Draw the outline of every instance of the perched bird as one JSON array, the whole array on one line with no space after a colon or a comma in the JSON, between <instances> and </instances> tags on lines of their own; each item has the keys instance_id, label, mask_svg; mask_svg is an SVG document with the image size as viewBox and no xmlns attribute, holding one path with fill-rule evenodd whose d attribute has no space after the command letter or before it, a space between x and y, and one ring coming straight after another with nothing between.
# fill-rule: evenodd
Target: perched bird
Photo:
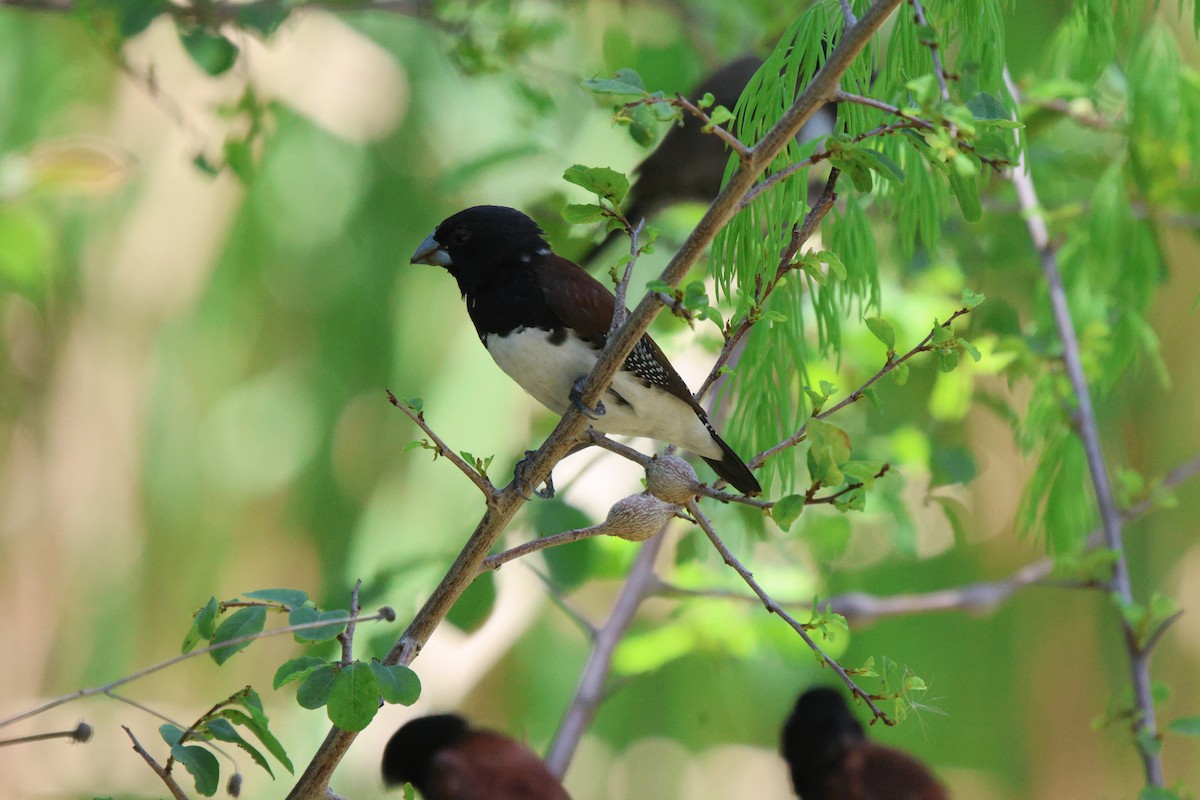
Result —
<instances>
[{"instance_id":1,"label":"perched bird","mask_svg":"<svg viewBox=\"0 0 1200 800\"><path fill-rule=\"evenodd\" d=\"M862 727L852 714L841 694L829 688L817 687L804 692L799 698L782 731L782 754L789 767L793 787L801 800L949 800L945 789L921 762L901 751L867 741Z\"/></svg>"},{"instance_id":2,"label":"perched bird","mask_svg":"<svg viewBox=\"0 0 1200 800\"><path fill-rule=\"evenodd\" d=\"M735 452L721 439L679 375L649 335L640 338L596 409L585 409L579 399L580 382L591 372L605 343L615 307L614 295L581 267L551 252L538 225L522 212L506 207L477 205L447 218L419 246L410 261L444 267L456 279L479 337L499 367L543 405L561 415L573 403L592 419L592 426L600 432L652 438L674 444L702 456L720 477L745 494L761 493L759 483Z\"/></svg>"},{"instance_id":3,"label":"perched bird","mask_svg":"<svg viewBox=\"0 0 1200 800\"><path fill-rule=\"evenodd\" d=\"M682 202L710 203L719 193L731 150L717 135L703 132L703 125L697 117L684 113L682 124L671 127L654 151L634 169L635 179L628 193L623 214L635 225L644 218L651 218L667 207ZM696 100L710 92L716 105L722 105L732 110L751 79L762 64L762 59L752 55L738 58L721 66L686 95ZM835 106L828 104L821 107L799 132L796 140L803 141L832 133L835 121ZM587 267L600 252L625 234L619 229L609 232L602 241L585 252L578 263Z\"/></svg>"},{"instance_id":4,"label":"perched bird","mask_svg":"<svg viewBox=\"0 0 1200 800\"><path fill-rule=\"evenodd\" d=\"M534 752L521 743L493 731L471 728L463 717L451 714L420 717L405 724L392 736L385 748L382 760L382 774L385 785L389 787L410 783L428 800L570 800L569 795Z\"/></svg>"}]
</instances>

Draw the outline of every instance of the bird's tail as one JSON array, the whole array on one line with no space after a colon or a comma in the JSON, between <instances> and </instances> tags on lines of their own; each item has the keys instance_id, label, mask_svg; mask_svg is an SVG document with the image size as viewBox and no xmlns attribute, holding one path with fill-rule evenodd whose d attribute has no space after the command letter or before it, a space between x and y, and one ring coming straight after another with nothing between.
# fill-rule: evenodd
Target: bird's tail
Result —
<instances>
[{"instance_id":1,"label":"bird's tail","mask_svg":"<svg viewBox=\"0 0 1200 800\"><path fill-rule=\"evenodd\" d=\"M749 469L733 449L719 437L714 434L714 439L723 451L723 457L719 460L702 456L720 478L728 483L740 492L748 496L759 495L762 491L761 486Z\"/></svg>"}]
</instances>

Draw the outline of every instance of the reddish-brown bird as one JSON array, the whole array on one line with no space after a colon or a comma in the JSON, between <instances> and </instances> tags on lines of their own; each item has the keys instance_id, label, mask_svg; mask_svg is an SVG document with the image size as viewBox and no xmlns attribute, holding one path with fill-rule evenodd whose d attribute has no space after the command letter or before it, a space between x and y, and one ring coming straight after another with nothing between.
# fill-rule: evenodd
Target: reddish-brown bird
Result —
<instances>
[{"instance_id":1,"label":"reddish-brown bird","mask_svg":"<svg viewBox=\"0 0 1200 800\"><path fill-rule=\"evenodd\" d=\"M410 783L428 800L570 800L569 795L536 754L526 746L504 735L488 730L471 728L465 719L459 715L445 714L417 718L405 724L392 737L385 748L382 761L382 776L387 787Z\"/></svg>"},{"instance_id":2,"label":"reddish-brown bird","mask_svg":"<svg viewBox=\"0 0 1200 800\"><path fill-rule=\"evenodd\" d=\"M802 800L949 800L946 790L921 762L902 751L870 742L840 693L828 688L813 688L800 696L783 729L781 751L788 764L794 789Z\"/></svg>"}]
</instances>

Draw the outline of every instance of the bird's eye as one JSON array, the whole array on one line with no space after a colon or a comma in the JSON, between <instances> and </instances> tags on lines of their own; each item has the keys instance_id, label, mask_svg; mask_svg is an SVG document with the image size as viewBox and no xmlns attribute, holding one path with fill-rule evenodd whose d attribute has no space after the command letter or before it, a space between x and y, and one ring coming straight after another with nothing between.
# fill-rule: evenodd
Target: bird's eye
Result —
<instances>
[{"instance_id":1,"label":"bird's eye","mask_svg":"<svg viewBox=\"0 0 1200 800\"><path fill-rule=\"evenodd\" d=\"M470 238L470 231L465 228L458 228L451 234L451 244L460 245L466 243Z\"/></svg>"}]
</instances>

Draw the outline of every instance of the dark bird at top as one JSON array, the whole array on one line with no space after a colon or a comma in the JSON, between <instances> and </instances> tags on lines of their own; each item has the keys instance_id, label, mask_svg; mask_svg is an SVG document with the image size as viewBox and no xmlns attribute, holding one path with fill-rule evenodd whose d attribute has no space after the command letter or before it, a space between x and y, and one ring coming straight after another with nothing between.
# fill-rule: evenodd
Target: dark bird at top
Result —
<instances>
[{"instance_id":1,"label":"dark bird at top","mask_svg":"<svg viewBox=\"0 0 1200 800\"><path fill-rule=\"evenodd\" d=\"M499 367L544 406L561 415L573 404L590 417L592 427L601 432L658 439L700 455L720 477L744 494L760 494L759 483L737 454L721 439L683 380L648 334L638 341L595 410L584 408L578 398L582 380L591 372L605 343L615 308L614 294L579 266L553 253L536 223L522 212L501 206L476 206L447 218L419 246L410 261L444 267L456 280L480 339Z\"/></svg>"},{"instance_id":2,"label":"dark bird at top","mask_svg":"<svg viewBox=\"0 0 1200 800\"><path fill-rule=\"evenodd\" d=\"M570 800L569 795L534 752L520 742L493 731L471 728L463 717L452 714L423 716L408 722L393 735L385 747L382 760L382 777L387 788L410 783L428 800Z\"/></svg>"},{"instance_id":3,"label":"dark bird at top","mask_svg":"<svg viewBox=\"0 0 1200 800\"><path fill-rule=\"evenodd\" d=\"M841 694L833 689L819 687L803 692L783 728L781 752L789 767L792 784L800 800L949 800L945 789L920 761L899 750L870 742Z\"/></svg>"},{"instance_id":4,"label":"dark bird at top","mask_svg":"<svg viewBox=\"0 0 1200 800\"><path fill-rule=\"evenodd\" d=\"M685 112L681 124L672 126L654 151L634 169L635 177L627 196L623 213L632 224L653 217L669 206L685 202L710 203L719 192L731 151L717 135L703 132L703 123L696 117ZM723 105L732 111L751 79L764 62L758 56L747 55L724 64L707 77L686 96L697 100L710 92L716 105ZM832 133L836 114L834 105L821 106L796 136L799 142ZM608 233L603 240L586 251L578 262L586 267L608 246L625 234L619 229Z\"/></svg>"}]
</instances>

